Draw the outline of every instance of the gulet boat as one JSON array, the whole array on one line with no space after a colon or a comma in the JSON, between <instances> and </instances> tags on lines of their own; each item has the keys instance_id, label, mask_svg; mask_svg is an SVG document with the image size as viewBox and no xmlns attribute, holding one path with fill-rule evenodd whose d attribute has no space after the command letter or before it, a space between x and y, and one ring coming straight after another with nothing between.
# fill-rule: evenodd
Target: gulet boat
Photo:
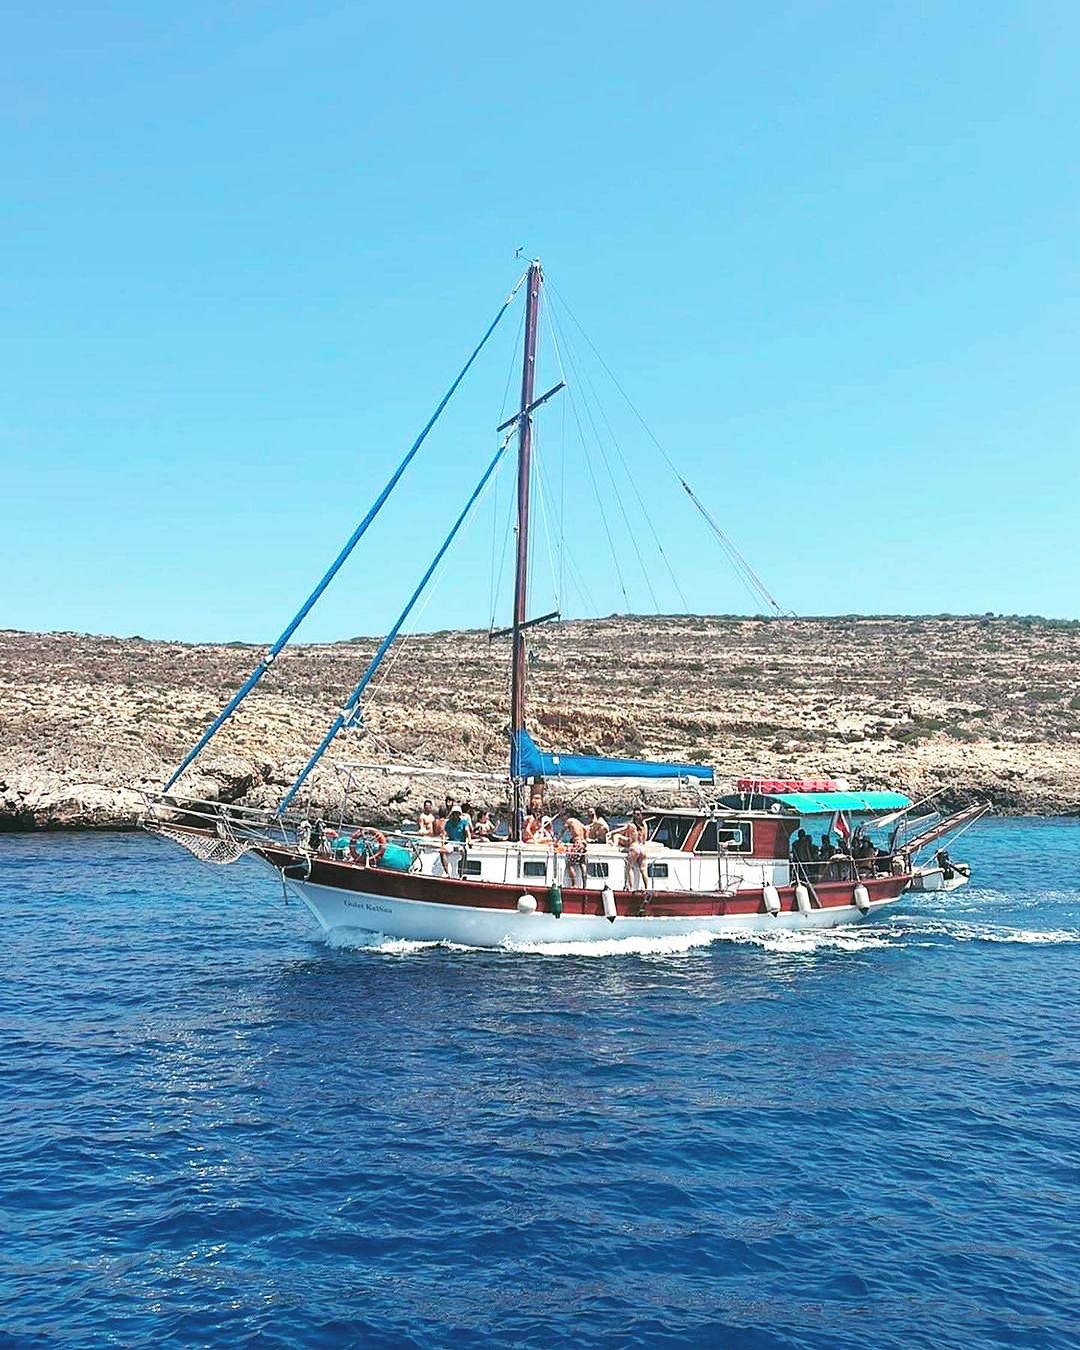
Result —
<instances>
[{"instance_id":1,"label":"gulet boat","mask_svg":"<svg viewBox=\"0 0 1080 1350\"><path fill-rule=\"evenodd\" d=\"M982 808L945 818L906 840L904 825L918 805L900 794L854 793L835 783L746 780L725 796L708 766L543 751L528 731L526 701L527 647L531 628L556 614L529 620L528 601L534 417L566 385L564 380L537 396L537 336L544 281L541 264L533 260L434 413L334 563L263 659L147 806L143 827L209 863L230 864L250 854L275 871L328 935L354 931L487 947L594 942L619 937L654 937L819 929L863 921L883 911L911 888L945 888L967 875L962 866L918 861L922 851L978 816ZM408 828L389 832L351 820L346 801L335 826L327 827L300 804L303 786L340 732L362 728L364 692L511 444L517 453L515 569L510 649L509 804L506 837L424 835ZM411 597L308 761L273 811L185 798L182 777L275 661L381 509L516 294L525 288L521 392L516 414L498 428L504 438ZM623 794L677 786L694 804L636 815L620 830L580 829L575 816L566 842L534 829L546 799L587 785L617 787ZM809 824L823 842L807 844ZM685 481L686 492L715 528Z\"/></svg>"}]
</instances>

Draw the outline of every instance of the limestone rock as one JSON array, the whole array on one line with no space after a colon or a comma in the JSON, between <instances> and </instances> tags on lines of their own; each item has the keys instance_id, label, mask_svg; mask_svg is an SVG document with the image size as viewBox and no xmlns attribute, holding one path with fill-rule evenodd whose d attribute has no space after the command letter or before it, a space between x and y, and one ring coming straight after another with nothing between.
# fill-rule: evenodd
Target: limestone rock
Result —
<instances>
[{"instance_id":1,"label":"limestone rock","mask_svg":"<svg viewBox=\"0 0 1080 1350\"><path fill-rule=\"evenodd\" d=\"M612 619L551 625L534 631L529 676L530 725L546 748L711 763L726 780L741 776L843 776L864 787L894 787L950 805L981 795L1006 812L1080 813L1080 624L1025 619L861 618L773 620L691 616ZM156 790L259 659L262 648L0 631L0 829L133 827L141 808L140 790ZM356 814L384 824L415 815L423 798L453 793L489 807L505 801L507 648L474 631L414 636L365 711L366 735L348 732L330 752L337 760L422 763L489 771L491 780L353 769L350 798ZM271 807L299 771L374 649L374 638L289 649L177 787L185 796ZM325 761L300 797L332 817L340 807L342 779ZM548 801L583 809L595 801L615 811L634 803L634 787L615 793L558 787Z\"/></svg>"}]
</instances>

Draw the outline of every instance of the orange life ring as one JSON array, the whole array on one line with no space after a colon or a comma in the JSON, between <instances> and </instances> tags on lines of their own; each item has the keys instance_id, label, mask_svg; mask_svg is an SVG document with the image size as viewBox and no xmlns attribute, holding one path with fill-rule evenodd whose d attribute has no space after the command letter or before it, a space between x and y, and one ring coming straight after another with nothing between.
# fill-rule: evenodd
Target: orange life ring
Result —
<instances>
[{"instance_id":1,"label":"orange life ring","mask_svg":"<svg viewBox=\"0 0 1080 1350\"><path fill-rule=\"evenodd\" d=\"M384 854L387 841L386 836L376 829L360 828L351 835L349 843L349 853L354 862L359 862L365 859L372 863L379 864ZM370 849L367 845L373 841L375 845L374 849ZM358 846L359 841L364 841L363 846Z\"/></svg>"}]
</instances>

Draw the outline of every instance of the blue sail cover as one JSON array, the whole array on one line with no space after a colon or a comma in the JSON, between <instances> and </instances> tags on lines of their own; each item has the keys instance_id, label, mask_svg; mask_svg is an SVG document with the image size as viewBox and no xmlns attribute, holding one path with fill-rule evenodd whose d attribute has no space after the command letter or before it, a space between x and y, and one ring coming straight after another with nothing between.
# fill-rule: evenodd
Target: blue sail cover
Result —
<instances>
[{"instance_id":1,"label":"blue sail cover","mask_svg":"<svg viewBox=\"0 0 1080 1350\"><path fill-rule=\"evenodd\" d=\"M691 778L707 783L713 782L713 768L697 764L680 764L579 755L565 755L542 752L527 732L522 729L513 736L511 746L511 776L519 779L573 777L587 778L654 779Z\"/></svg>"}]
</instances>

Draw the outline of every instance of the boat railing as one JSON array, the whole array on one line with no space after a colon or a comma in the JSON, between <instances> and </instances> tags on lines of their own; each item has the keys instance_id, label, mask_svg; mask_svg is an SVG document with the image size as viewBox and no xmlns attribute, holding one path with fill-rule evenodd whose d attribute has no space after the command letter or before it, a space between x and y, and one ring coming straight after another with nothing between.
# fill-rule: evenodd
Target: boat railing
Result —
<instances>
[{"instance_id":1,"label":"boat railing","mask_svg":"<svg viewBox=\"0 0 1080 1350\"><path fill-rule=\"evenodd\" d=\"M143 792L145 806L139 822L144 830L182 844L205 861L218 862L234 861L254 847L296 847L296 827L303 817L292 813L280 815L269 809L204 799L176 797L168 794ZM210 842L198 843L200 837Z\"/></svg>"}]
</instances>

